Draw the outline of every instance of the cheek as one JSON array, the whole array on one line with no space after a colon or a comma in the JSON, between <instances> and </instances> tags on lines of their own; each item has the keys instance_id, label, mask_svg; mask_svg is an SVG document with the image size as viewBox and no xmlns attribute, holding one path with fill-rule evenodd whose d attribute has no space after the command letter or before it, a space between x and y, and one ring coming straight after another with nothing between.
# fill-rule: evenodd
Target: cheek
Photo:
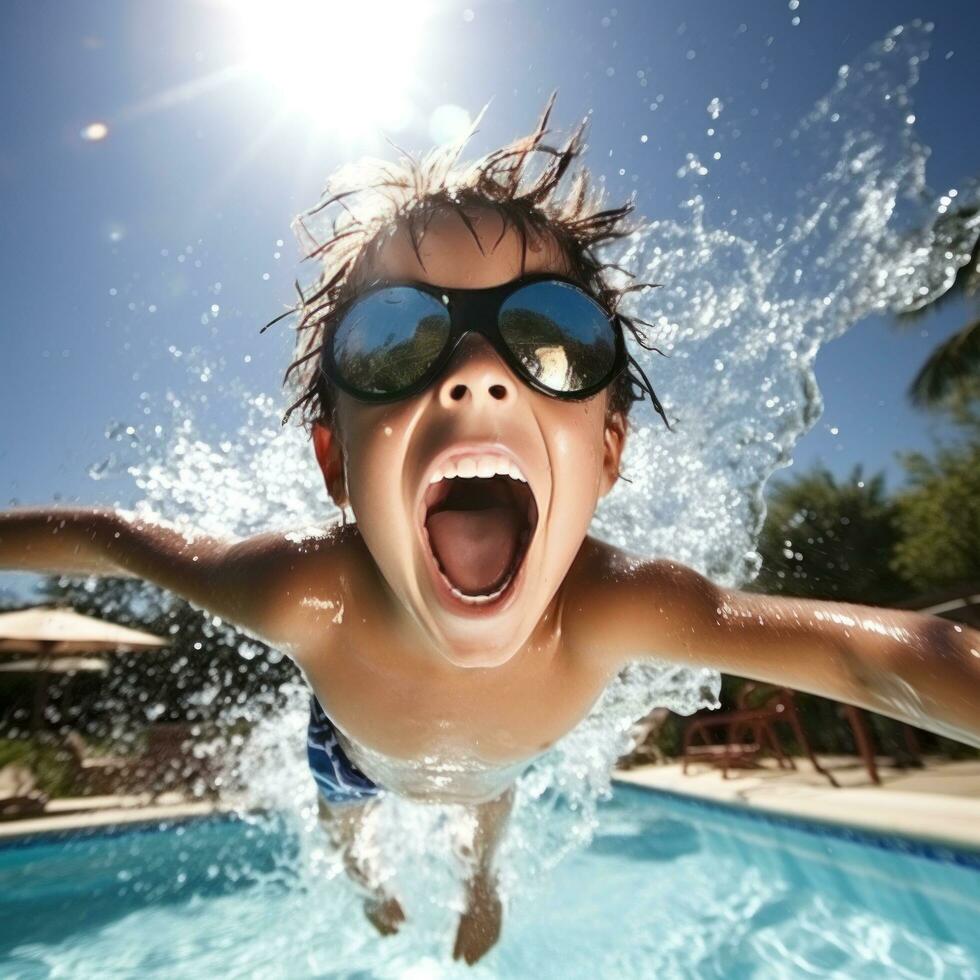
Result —
<instances>
[{"instance_id":1,"label":"cheek","mask_svg":"<svg viewBox=\"0 0 980 980\"><path fill-rule=\"evenodd\" d=\"M574 412L565 412L551 424L550 452L555 478L568 488L573 488L578 496L592 497L592 505L602 471L603 451L604 420L603 412L588 405L575 408Z\"/></svg>"},{"instance_id":2,"label":"cheek","mask_svg":"<svg viewBox=\"0 0 980 980\"><path fill-rule=\"evenodd\" d=\"M342 413L340 420L342 426L349 487L352 496L363 497L365 486L377 486L378 477L386 468L390 471L392 462L388 448L393 441L392 435L393 429L385 417L384 407L357 406Z\"/></svg>"},{"instance_id":3,"label":"cheek","mask_svg":"<svg viewBox=\"0 0 980 980\"><path fill-rule=\"evenodd\" d=\"M402 436L406 427L399 419L397 412L386 406L357 406L352 410L348 407L339 417L344 439L346 466L349 488L355 508L359 502L362 509L370 504L370 499L379 499L378 489L392 486L391 474L402 472ZM370 494L366 494L366 488L372 488Z\"/></svg>"}]
</instances>

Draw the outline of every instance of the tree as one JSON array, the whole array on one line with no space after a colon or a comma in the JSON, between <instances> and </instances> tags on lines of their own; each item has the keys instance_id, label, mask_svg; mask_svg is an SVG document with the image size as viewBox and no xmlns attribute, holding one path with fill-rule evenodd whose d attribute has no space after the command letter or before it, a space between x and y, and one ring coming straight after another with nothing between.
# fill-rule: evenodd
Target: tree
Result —
<instances>
[{"instance_id":1,"label":"tree","mask_svg":"<svg viewBox=\"0 0 980 980\"><path fill-rule=\"evenodd\" d=\"M910 485L897 499L897 519L901 537L895 551L893 567L919 591L980 581L980 433L969 439L965 445L939 448L933 461L918 453L903 458Z\"/></svg>"},{"instance_id":2,"label":"tree","mask_svg":"<svg viewBox=\"0 0 980 980\"><path fill-rule=\"evenodd\" d=\"M980 309L977 299L980 295L980 207L964 206L940 215L929 230L931 245L931 261L938 266L946 266L952 257L967 255L966 261L958 267L950 287L922 304L914 304L899 312L899 319L914 320L925 312L938 310L954 297L968 298ZM908 394L913 403L922 407L941 407L964 383L976 379L980 373L980 315L974 317L958 332L938 346L927 359L910 386Z\"/></svg>"},{"instance_id":3,"label":"tree","mask_svg":"<svg viewBox=\"0 0 980 980\"><path fill-rule=\"evenodd\" d=\"M762 569L752 588L769 593L871 604L886 604L901 599L909 589L891 565L899 536L895 506L887 497L882 473L865 480L858 466L847 480L839 483L828 469L818 466L789 480L775 483L770 492L766 519L757 547L762 559Z\"/></svg>"}]
</instances>

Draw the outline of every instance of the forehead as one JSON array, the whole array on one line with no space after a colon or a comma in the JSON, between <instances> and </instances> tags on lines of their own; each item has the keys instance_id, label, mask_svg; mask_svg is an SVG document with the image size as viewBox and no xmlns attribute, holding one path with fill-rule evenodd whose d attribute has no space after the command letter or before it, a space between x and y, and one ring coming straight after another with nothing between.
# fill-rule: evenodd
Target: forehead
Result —
<instances>
[{"instance_id":1,"label":"forehead","mask_svg":"<svg viewBox=\"0 0 980 980\"><path fill-rule=\"evenodd\" d=\"M454 208L438 212L426 223L424 233L420 227L416 232L417 254L405 224L394 227L382 239L376 252L366 261L359 277L414 280L452 288L482 288L498 285L525 275L546 272L568 275L568 265L556 240L548 234L537 236L529 231L522 269L522 239L517 229L506 224L500 214L489 208L467 208L466 212L472 231Z\"/></svg>"}]
</instances>

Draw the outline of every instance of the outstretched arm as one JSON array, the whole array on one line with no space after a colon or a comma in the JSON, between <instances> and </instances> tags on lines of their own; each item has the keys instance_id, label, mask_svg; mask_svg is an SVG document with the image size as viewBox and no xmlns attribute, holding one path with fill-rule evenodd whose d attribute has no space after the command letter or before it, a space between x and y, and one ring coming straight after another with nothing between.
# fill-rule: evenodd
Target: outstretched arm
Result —
<instances>
[{"instance_id":1,"label":"outstretched arm","mask_svg":"<svg viewBox=\"0 0 980 980\"><path fill-rule=\"evenodd\" d=\"M954 622L916 613L848 604L756 595L718 587L687 567L667 562L608 557L589 601L578 600L565 612L574 645L597 656L610 656L623 662L645 656L701 666L850 703L980 747L980 633Z\"/></svg>"},{"instance_id":2,"label":"outstretched arm","mask_svg":"<svg viewBox=\"0 0 980 980\"><path fill-rule=\"evenodd\" d=\"M272 643L289 641L280 602L291 566L282 533L263 534L236 542L181 531L166 524L139 519L124 512L101 508L53 507L0 511L0 568L53 573L140 577L161 586Z\"/></svg>"}]
</instances>

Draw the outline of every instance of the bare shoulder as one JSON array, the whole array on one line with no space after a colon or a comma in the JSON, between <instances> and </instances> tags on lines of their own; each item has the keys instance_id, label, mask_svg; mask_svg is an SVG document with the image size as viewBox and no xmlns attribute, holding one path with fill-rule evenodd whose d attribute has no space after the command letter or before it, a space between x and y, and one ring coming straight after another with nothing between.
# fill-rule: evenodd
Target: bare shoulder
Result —
<instances>
[{"instance_id":1,"label":"bare shoulder","mask_svg":"<svg viewBox=\"0 0 980 980\"><path fill-rule=\"evenodd\" d=\"M272 642L286 644L301 643L304 634L325 620L341 622L337 614L351 593L350 582L358 578L363 567L365 549L356 528L337 525L314 525L298 528L267 531L235 542L224 550L219 564L228 604L235 610L232 620Z\"/></svg>"},{"instance_id":2,"label":"bare shoulder","mask_svg":"<svg viewBox=\"0 0 980 980\"><path fill-rule=\"evenodd\" d=\"M658 586L673 593L691 591L700 592L713 587L709 580L688 566L673 560L637 556L593 537L587 536L569 572L568 584L572 592L584 595L600 592L622 592L637 584L648 594L650 586Z\"/></svg>"},{"instance_id":3,"label":"bare shoulder","mask_svg":"<svg viewBox=\"0 0 980 980\"><path fill-rule=\"evenodd\" d=\"M343 527L339 524L317 524L294 528L287 528L265 531L230 544L224 554L228 562L260 562L281 570L322 568L342 564L347 557L357 536L354 526Z\"/></svg>"},{"instance_id":4,"label":"bare shoulder","mask_svg":"<svg viewBox=\"0 0 980 980\"><path fill-rule=\"evenodd\" d=\"M582 651L598 650L613 653L634 643L639 627L648 635L648 642L656 642L648 631L662 629L666 633L693 627L715 612L721 591L709 580L688 566L675 561L637 556L595 538L587 537L568 574L562 611L562 626L570 644Z\"/></svg>"}]
</instances>

